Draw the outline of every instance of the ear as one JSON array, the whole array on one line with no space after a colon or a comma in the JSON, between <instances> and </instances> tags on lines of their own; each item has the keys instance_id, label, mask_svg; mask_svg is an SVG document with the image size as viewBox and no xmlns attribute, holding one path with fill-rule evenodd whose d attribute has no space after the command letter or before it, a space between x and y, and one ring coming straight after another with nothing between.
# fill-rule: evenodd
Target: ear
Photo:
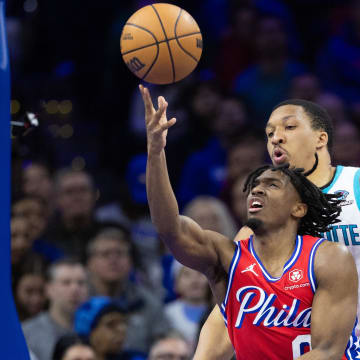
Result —
<instances>
[{"instance_id":1,"label":"ear","mask_svg":"<svg viewBox=\"0 0 360 360\"><path fill-rule=\"evenodd\" d=\"M296 218L299 219L303 218L307 213L308 206L305 203L299 202L295 204L292 210L291 215Z\"/></svg>"},{"instance_id":2,"label":"ear","mask_svg":"<svg viewBox=\"0 0 360 360\"><path fill-rule=\"evenodd\" d=\"M319 150L324 147L328 144L328 136L327 132L323 131L320 131L318 134L317 144L316 149Z\"/></svg>"}]
</instances>

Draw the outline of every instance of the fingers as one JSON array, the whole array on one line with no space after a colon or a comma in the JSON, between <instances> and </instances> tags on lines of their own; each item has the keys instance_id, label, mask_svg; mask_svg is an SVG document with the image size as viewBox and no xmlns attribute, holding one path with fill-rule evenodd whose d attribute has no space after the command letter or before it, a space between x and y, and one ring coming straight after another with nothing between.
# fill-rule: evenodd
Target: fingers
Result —
<instances>
[{"instance_id":1,"label":"fingers","mask_svg":"<svg viewBox=\"0 0 360 360\"><path fill-rule=\"evenodd\" d=\"M164 124L161 125L161 127L163 131L167 130L174 125L175 125L176 121L176 118L173 118L171 119Z\"/></svg>"},{"instance_id":2,"label":"fingers","mask_svg":"<svg viewBox=\"0 0 360 360\"><path fill-rule=\"evenodd\" d=\"M154 109L150 94L149 90L147 88L140 84L139 87L139 89L141 93L145 108L146 113L151 113Z\"/></svg>"},{"instance_id":3,"label":"fingers","mask_svg":"<svg viewBox=\"0 0 360 360\"><path fill-rule=\"evenodd\" d=\"M158 119L165 115L166 117L166 111L168 104L165 100L164 97L160 96L158 98L158 109L157 113Z\"/></svg>"}]
</instances>

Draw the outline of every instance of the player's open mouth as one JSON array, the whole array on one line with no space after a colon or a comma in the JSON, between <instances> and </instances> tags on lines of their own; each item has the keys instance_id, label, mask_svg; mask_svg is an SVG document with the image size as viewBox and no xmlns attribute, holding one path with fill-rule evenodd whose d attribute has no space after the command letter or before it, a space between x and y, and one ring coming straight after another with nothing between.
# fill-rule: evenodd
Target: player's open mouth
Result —
<instances>
[{"instance_id":1,"label":"player's open mouth","mask_svg":"<svg viewBox=\"0 0 360 360\"><path fill-rule=\"evenodd\" d=\"M263 201L259 198L252 198L249 203L249 212L251 213L255 213L261 211L263 207Z\"/></svg>"},{"instance_id":2,"label":"player's open mouth","mask_svg":"<svg viewBox=\"0 0 360 360\"><path fill-rule=\"evenodd\" d=\"M287 157L287 155L285 151L281 148L278 147L273 150L273 155L272 157L275 164L280 164L284 163Z\"/></svg>"}]
</instances>

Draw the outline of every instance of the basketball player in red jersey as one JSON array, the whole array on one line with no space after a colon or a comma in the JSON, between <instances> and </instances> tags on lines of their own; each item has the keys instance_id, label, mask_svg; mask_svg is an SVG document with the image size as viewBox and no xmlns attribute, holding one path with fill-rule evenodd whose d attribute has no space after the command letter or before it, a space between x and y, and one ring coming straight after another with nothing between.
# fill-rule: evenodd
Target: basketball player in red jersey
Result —
<instances>
[{"instance_id":1,"label":"basketball player in red jersey","mask_svg":"<svg viewBox=\"0 0 360 360\"><path fill-rule=\"evenodd\" d=\"M289 170L286 166L275 168L270 166L260 169L249 177L247 184L248 195L248 224L256 234L243 242L235 243L220 234L202 229L190 219L179 215L177 203L169 181L164 150L166 143L167 130L175 123L175 119L166 120L167 102L160 96L157 111L153 107L148 89L140 87L145 106L148 147L147 182L148 199L152 218L160 237L167 245L177 259L185 265L204 273L207 277L227 323L228 331L236 352L237 360L290 359L354 359L358 354L357 349L358 343L353 331L355 323L357 299L357 274L353 258L346 248L308 235L318 235L335 222L341 208L332 195L325 195L298 171Z\"/></svg>"}]
</instances>

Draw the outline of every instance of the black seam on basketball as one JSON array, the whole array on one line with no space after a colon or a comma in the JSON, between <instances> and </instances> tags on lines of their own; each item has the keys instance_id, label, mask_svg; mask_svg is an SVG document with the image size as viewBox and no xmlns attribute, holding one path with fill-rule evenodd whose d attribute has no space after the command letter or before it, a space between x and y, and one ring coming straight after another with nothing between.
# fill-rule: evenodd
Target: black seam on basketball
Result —
<instances>
[{"instance_id":1,"label":"black seam on basketball","mask_svg":"<svg viewBox=\"0 0 360 360\"><path fill-rule=\"evenodd\" d=\"M167 36L161 19L154 5L151 5L151 6L156 14L158 18L164 34L168 49L170 57L173 73L173 82L175 82L175 69L174 62L171 51Z\"/></svg>"},{"instance_id":2,"label":"black seam on basketball","mask_svg":"<svg viewBox=\"0 0 360 360\"><path fill-rule=\"evenodd\" d=\"M180 18L182 11L182 9L181 8L178 16L176 20L174 29L175 39L177 43L181 50L182 50L189 56L197 63L198 63L198 60L189 52L185 49L184 48L179 41L177 35L176 31L177 29L178 22Z\"/></svg>"},{"instance_id":3,"label":"black seam on basketball","mask_svg":"<svg viewBox=\"0 0 360 360\"><path fill-rule=\"evenodd\" d=\"M141 47L136 48L122 53L122 55L126 55L132 52L143 49L148 47L166 42L167 40L163 40L161 41L157 41L153 43L145 45ZM195 33L190 33L185 35L181 35L176 38L180 39L185 38L185 37L194 35L201 34L201 32L193 32ZM175 40L175 37L171 38L169 38L168 37L168 41ZM132 25L137 26L134 24L126 24L128 25Z\"/></svg>"},{"instance_id":4,"label":"black seam on basketball","mask_svg":"<svg viewBox=\"0 0 360 360\"><path fill-rule=\"evenodd\" d=\"M159 54L159 46L157 43L157 52L155 58L153 62L147 71L141 79L144 80L145 78L149 73L156 62Z\"/></svg>"},{"instance_id":5,"label":"black seam on basketball","mask_svg":"<svg viewBox=\"0 0 360 360\"><path fill-rule=\"evenodd\" d=\"M141 29L148 32L154 39L155 41L155 43L151 45L156 45L157 47L157 52L154 60L146 72L143 77L141 77L142 80L146 77L151 70L154 65L155 64L159 54L159 43L155 35L149 30L143 27L136 24L128 23L126 23L126 25L133 26ZM137 50L140 48L129 51L121 55L124 55L136 50Z\"/></svg>"}]
</instances>

